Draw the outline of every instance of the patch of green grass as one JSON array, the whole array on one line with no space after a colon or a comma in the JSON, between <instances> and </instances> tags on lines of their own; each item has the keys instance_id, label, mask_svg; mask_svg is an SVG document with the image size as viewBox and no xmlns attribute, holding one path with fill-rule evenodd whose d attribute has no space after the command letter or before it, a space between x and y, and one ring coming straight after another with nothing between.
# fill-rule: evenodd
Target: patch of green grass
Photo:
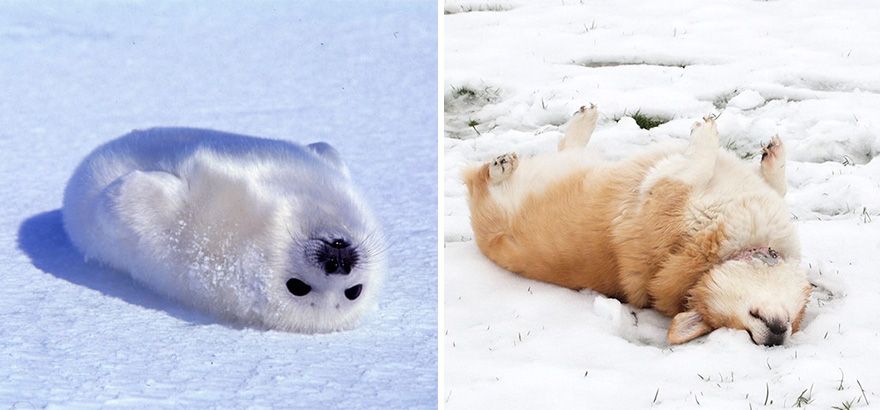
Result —
<instances>
[{"instance_id":1,"label":"patch of green grass","mask_svg":"<svg viewBox=\"0 0 880 410\"><path fill-rule=\"evenodd\" d=\"M652 116L642 113L639 109L634 113L630 114L625 111L620 117L615 118L615 121L619 121L622 117L629 117L633 118L638 126L642 129L648 130L656 127L670 121L670 119L657 116Z\"/></svg>"},{"instance_id":2,"label":"patch of green grass","mask_svg":"<svg viewBox=\"0 0 880 410\"><path fill-rule=\"evenodd\" d=\"M474 90L466 87L462 87L458 88L453 87L453 96L456 98L475 98L477 94Z\"/></svg>"},{"instance_id":3,"label":"patch of green grass","mask_svg":"<svg viewBox=\"0 0 880 410\"><path fill-rule=\"evenodd\" d=\"M448 15L461 13L478 12L499 12L508 11L513 8L511 5L502 3L489 4L465 5L452 6L448 5L444 8L444 15Z\"/></svg>"},{"instance_id":4,"label":"patch of green grass","mask_svg":"<svg viewBox=\"0 0 880 410\"><path fill-rule=\"evenodd\" d=\"M643 114L639 111L638 111L631 116L635 121L640 128L648 130L656 127L665 123L669 122L669 119L662 118L660 117L650 116Z\"/></svg>"},{"instance_id":5,"label":"patch of green grass","mask_svg":"<svg viewBox=\"0 0 880 410\"><path fill-rule=\"evenodd\" d=\"M730 151L736 154L741 158L745 160L749 160L757 156L758 154L757 152L744 150L735 140L730 140L725 144L725 148Z\"/></svg>"},{"instance_id":6,"label":"patch of green grass","mask_svg":"<svg viewBox=\"0 0 880 410\"><path fill-rule=\"evenodd\" d=\"M735 96L738 90L734 89L734 90L730 92L724 93L716 97L712 102L715 108L720 110L725 108L731 99Z\"/></svg>"},{"instance_id":7,"label":"patch of green grass","mask_svg":"<svg viewBox=\"0 0 880 410\"><path fill-rule=\"evenodd\" d=\"M481 135L480 131L475 127L480 124L479 121L472 119L468 121L467 125L472 128L476 132L478 136Z\"/></svg>"},{"instance_id":8,"label":"patch of green grass","mask_svg":"<svg viewBox=\"0 0 880 410\"><path fill-rule=\"evenodd\" d=\"M620 121L621 118L626 117L632 118L641 129L646 130L665 124L671 120L671 118L665 118L652 115L643 114L642 110L638 110L630 115L625 110L621 116L614 118L614 121Z\"/></svg>"},{"instance_id":9,"label":"patch of green grass","mask_svg":"<svg viewBox=\"0 0 880 410\"><path fill-rule=\"evenodd\" d=\"M592 22L591 26L587 26L586 24L583 24L584 30L585 28L585 33L589 33L591 31L595 30L597 27L595 19Z\"/></svg>"},{"instance_id":10,"label":"patch of green grass","mask_svg":"<svg viewBox=\"0 0 880 410\"><path fill-rule=\"evenodd\" d=\"M480 113L484 106L498 102L502 95L502 89L484 84L472 85L451 85L444 94L444 107L446 130L446 136L453 138L463 138L472 137L495 128L492 117Z\"/></svg>"},{"instance_id":11,"label":"patch of green grass","mask_svg":"<svg viewBox=\"0 0 880 410\"><path fill-rule=\"evenodd\" d=\"M479 105L483 105L497 101L501 94L501 89L496 87L486 86L482 88L476 88L465 86L458 87L454 86L451 86L451 93L452 99L459 100L463 100L465 103Z\"/></svg>"},{"instance_id":12,"label":"patch of green grass","mask_svg":"<svg viewBox=\"0 0 880 410\"><path fill-rule=\"evenodd\" d=\"M871 405L870 404L868 400L864 389L861 384L859 380L857 378L857 383L859 387L863 398L864 398L867 405Z\"/></svg>"},{"instance_id":13,"label":"patch of green grass","mask_svg":"<svg viewBox=\"0 0 880 410\"><path fill-rule=\"evenodd\" d=\"M812 391L813 387L811 384L811 388L803 390L800 395L796 398L795 407L802 407L810 404L813 400L812 395Z\"/></svg>"},{"instance_id":14,"label":"patch of green grass","mask_svg":"<svg viewBox=\"0 0 880 410\"><path fill-rule=\"evenodd\" d=\"M851 410L853 405L856 403L856 399L846 401L842 402L840 406L833 406L830 408L837 410Z\"/></svg>"}]
</instances>

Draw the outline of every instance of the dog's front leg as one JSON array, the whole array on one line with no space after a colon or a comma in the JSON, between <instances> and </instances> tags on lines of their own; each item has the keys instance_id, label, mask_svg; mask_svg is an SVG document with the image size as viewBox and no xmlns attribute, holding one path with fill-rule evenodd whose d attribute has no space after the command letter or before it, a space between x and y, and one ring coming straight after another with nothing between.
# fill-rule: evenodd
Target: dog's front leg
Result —
<instances>
[{"instance_id":1,"label":"dog's front leg","mask_svg":"<svg viewBox=\"0 0 880 410\"><path fill-rule=\"evenodd\" d=\"M640 192L642 201L658 182L665 179L681 183L687 186L698 190L705 186L713 176L719 149L719 137L714 118L706 117L703 122L696 123L691 132L691 140L688 147L684 153L673 155L658 162L648 173L641 184Z\"/></svg>"}]
</instances>

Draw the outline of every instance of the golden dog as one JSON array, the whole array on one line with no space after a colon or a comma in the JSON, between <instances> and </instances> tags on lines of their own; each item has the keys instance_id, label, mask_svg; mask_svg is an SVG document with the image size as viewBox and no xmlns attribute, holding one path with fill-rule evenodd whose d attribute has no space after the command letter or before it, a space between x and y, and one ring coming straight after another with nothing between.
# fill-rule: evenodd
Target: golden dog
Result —
<instances>
[{"instance_id":1,"label":"golden dog","mask_svg":"<svg viewBox=\"0 0 880 410\"><path fill-rule=\"evenodd\" d=\"M719 146L719 137L713 117L693 126L688 147L681 149L660 149L615 163L588 158L584 150L596 125L597 108L583 106L570 121L558 152L520 159L512 152L465 172L473 230L480 250L499 265L523 276L574 289L589 288L641 308L651 307L672 318L667 338L670 344L683 343L721 327L747 330L755 344L780 345L800 326L812 288L799 264L799 243L784 202L785 186L784 147L776 136L765 149L759 170Z\"/></svg>"}]
</instances>

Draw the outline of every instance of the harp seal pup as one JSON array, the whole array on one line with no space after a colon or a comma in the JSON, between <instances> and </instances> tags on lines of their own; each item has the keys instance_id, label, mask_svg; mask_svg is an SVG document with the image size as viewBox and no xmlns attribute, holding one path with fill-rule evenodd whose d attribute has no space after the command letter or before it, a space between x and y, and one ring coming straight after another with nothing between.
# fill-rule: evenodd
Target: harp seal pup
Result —
<instances>
[{"instance_id":1,"label":"harp seal pup","mask_svg":"<svg viewBox=\"0 0 880 410\"><path fill-rule=\"evenodd\" d=\"M376 296L385 270L384 243L377 221L352 183L348 170L335 149L323 142L306 145L208 130L187 128L156 128L130 133L96 148L76 169L65 189L62 214L66 233L85 257L125 272L153 290L239 326L307 333L328 332L353 328L361 316L376 305Z\"/></svg>"}]
</instances>

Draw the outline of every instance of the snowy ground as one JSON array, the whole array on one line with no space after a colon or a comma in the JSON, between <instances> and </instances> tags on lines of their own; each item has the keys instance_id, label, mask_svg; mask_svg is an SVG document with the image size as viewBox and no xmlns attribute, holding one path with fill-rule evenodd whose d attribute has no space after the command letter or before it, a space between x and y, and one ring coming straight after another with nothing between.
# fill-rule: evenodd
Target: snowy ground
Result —
<instances>
[{"instance_id":1,"label":"snowy ground","mask_svg":"<svg viewBox=\"0 0 880 410\"><path fill-rule=\"evenodd\" d=\"M384 5L358 2L266 3L249 9L241 3L117 2L75 2L48 4L4 1L0 6L0 316L0 408L165 408L269 408L430 408L436 405L436 177L436 7L428 2L396 2ZM327 140L339 149L387 229L390 268L379 309L354 331L315 336L233 329L145 290L122 274L84 263L63 234L58 210L66 181L79 161L98 144L134 129L161 125L202 127L306 142Z\"/></svg>"},{"instance_id":2,"label":"snowy ground","mask_svg":"<svg viewBox=\"0 0 880 410\"><path fill-rule=\"evenodd\" d=\"M804 405L815 408L880 406L880 280L880 159L880 90L879 5L868 0L834 4L818 1L724 1L636 2L552 0L523 2L450 0L445 3L445 255L445 388L439 393L449 409L493 408L780 408ZM580 105L596 102L603 116L590 144L610 158L620 158L659 141L684 140L694 120L709 113L720 114L718 122L724 145L751 161L773 134L778 132L788 146L788 204L800 231L805 268L816 287L803 330L785 347L766 348L753 345L745 332L721 330L689 344L671 348L663 341L668 320L649 310L639 311L589 291L576 292L520 278L493 265L474 246L460 170L510 150L526 156L556 149L561 126ZM667 122L650 130L641 129L631 117L635 112Z\"/></svg>"}]
</instances>

